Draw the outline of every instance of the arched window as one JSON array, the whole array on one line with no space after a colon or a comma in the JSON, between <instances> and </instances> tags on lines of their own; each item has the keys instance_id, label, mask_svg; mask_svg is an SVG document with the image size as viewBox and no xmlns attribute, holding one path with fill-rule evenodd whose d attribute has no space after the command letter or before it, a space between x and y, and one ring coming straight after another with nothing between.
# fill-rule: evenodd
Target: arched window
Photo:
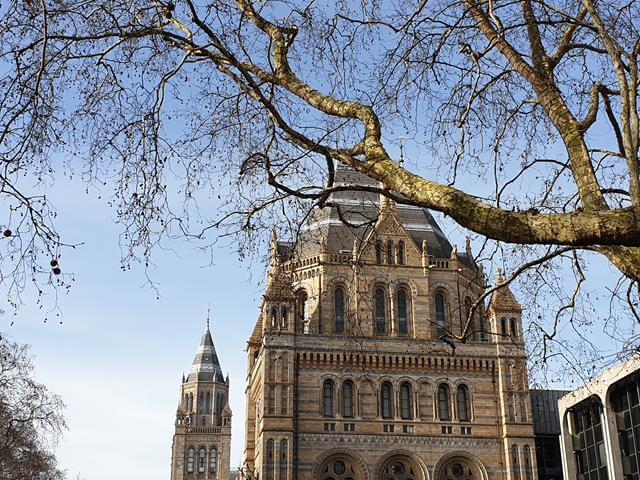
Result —
<instances>
[{"instance_id":1,"label":"arched window","mask_svg":"<svg viewBox=\"0 0 640 480\"><path fill-rule=\"evenodd\" d=\"M438 416L440 420L451 420L450 403L450 394L448 385L444 384L440 384L438 387Z\"/></svg>"},{"instance_id":2,"label":"arched window","mask_svg":"<svg viewBox=\"0 0 640 480\"><path fill-rule=\"evenodd\" d=\"M393 260L393 243L390 239L387 242L386 252L387 264L391 265L394 263Z\"/></svg>"},{"instance_id":3,"label":"arched window","mask_svg":"<svg viewBox=\"0 0 640 480\"><path fill-rule=\"evenodd\" d=\"M514 480L520 480L521 478L520 466L519 455L519 449L517 445L513 445L511 450L512 454L512 461L514 477Z\"/></svg>"},{"instance_id":4,"label":"arched window","mask_svg":"<svg viewBox=\"0 0 640 480\"><path fill-rule=\"evenodd\" d=\"M385 294L385 290L379 286L375 291L375 326L376 333L386 333L386 317Z\"/></svg>"},{"instance_id":5,"label":"arched window","mask_svg":"<svg viewBox=\"0 0 640 480\"><path fill-rule=\"evenodd\" d=\"M375 243L376 264L381 265L382 263L382 241L378 239Z\"/></svg>"},{"instance_id":6,"label":"arched window","mask_svg":"<svg viewBox=\"0 0 640 480\"><path fill-rule=\"evenodd\" d=\"M354 395L354 385L352 381L348 380L343 383L342 388L342 413L343 417L354 417L354 411L353 407L354 403L353 401Z\"/></svg>"},{"instance_id":7,"label":"arched window","mask_svg":"<svg viewBox=\"0 0 640 480\"><path fill-rule=\"evenodd\" d=\"M381 415L383 419L388 419L393 417L393 390L392 385L388 382L384 382L381 387L381 396L380 400L381 404Z\"/></svg>"},{"instance_id":8,"label":"arched window","mask_svg":"<svg viewBox=\"0 0 640 480\"><path fill-rule=\"evenodd\" d=\"M214 474L212 473L216 473L217 469L217 451L215 448L211 448L209 458L209 473Z\"/></svg>"},{"instance_id":9,"label":"arched window","mask_svg":"<svg viewBox=\"0 0 640 480\"><path fill-rule=\"evenodd\" d=\"M277 316L278 310L276 306L273 306L271 310L271 325L272 327L276 327L277 325Z\"/></svg>"},{"instance_id":10,"label":"arched window","mask_svg":"<svg viewBox=\"0 0 640 480\"><path fill-rule=\"evenodd\" d=\"M211 413L211 393L209 392L206 393L205 406L205 412L207 413Z\"/></svg>"},{"instance_id":11,"label":"arched window","mask_svg":"<svg viewBox=\"0 0 640 480\"><path fill-rule=\"evenodd\" d=\"M197 412L200 413L204 413L205 411L205 403L204 394L202 391L199 396L198 404L197 408Z\"/></svg>"},{"instance_id":12,"label":"arched window","mask_svg":"<svg viewBox=\"0 0 640 480\"><path fill-rule=\"evenodd\" d=\"M527 421L527 417L526 398L526 394L524 395L520 394L520 421L525 422Z\"/></svg>"},{"instance_id":13,"label":"arched window","mask_svg":"<svg viewBox=\"0 0 640 480\"><path fill-rule=\"evenodd\" d=\"M479 322L480 340L483 341L488 341L489 337L486 327L485 319L481 312L479 316Z\"/></svg>"},{"instance_id":14,"label":"arched window","mask_svg":"<svg viewBox=\"0 0 640 480\"><path fill-rule=\"evenodd\" d=\"M334 384L332 380L327 379L323 383L323 416L328 417L334 417Z\"/></svg>"},{"instance_id":15,"label":"arched window","mask_svg":"<svg viewBox=\"0 0 640 480\"><path fill-rule=\"evenodd\" d=\"M194 471L195 459L195 449L192 447L190 447L187 452L187 458L186 467L187 473L193 473Z\"/></svg>"},{"instance_id":16,"label":"arched window","mask_svg":"<svg viewBox=\"0 0 640 480\"><path fill-rule=\"evenodd\" d=\"M288 469L287 468L288 446L288 442L286 439L282 439L280 443L280 449L279 472L279 480L287 480L287 473Z\"/></svg>"},{"instance_id":17,"label":"arched window","mask_svg":"<svg viewBox=\"0 0 640 480\"><path fill-rule=\"evenodd\" d=\"M308 297L306 291L302 290L298 290L296 297L296 321L298 325L299 332L304 332L307 316L307 305L306 305Z\"/></svg>"},{"instance_id":18,"label":"arched window","mask_svg":"<svg viewBox=\"0 0 640 480\"><path fill-rule=\"evenodd\" d=\"M398 265L405 265L405 244L403 241L399 241L398 243L397 250Z\"/></svg>"},{"instance_id":19,"label":"arched window","mask_svg":"<svg viewBox=\"0 0 640 480\"><path fill-rule=\"evenodd\" d=\"M408 311L407 292L405 288L401 288L397 290L396 296L398 324L398 332L401 334L408 334Z\"/></svg>"},{"instance_id":20,"label":"arched window","mask_svg":"<svg viewBox=\"0 0 640 480\"><path fill-rule=\"evenodd\" d=\"M470 407L469 390L466 385L458 385L456 395L457 409L458 419L465 422L470 421Z\"/></svg>"},{"instance_id":21,"label":"arched window","mask_svg":"<svg viewBox=\"0 0 640 480\"><path fill-rule=\"evenodd\" d=\"M345 300L344 289L341 287L336 287L334 294L334 303L335 325L335 332L340 333L344 331L344 322L345 304Z\"/></svg>"},{"instance_id":22,"label":"arched window","mask_svg":"<svg viewBox=\"0 0 640 480\"><path fill-rule=\"evenodd\" d=\"M281 327L285 329L288 328L288 309L286 306L282 306L281 311Z\"/></svg>"},{"instance_id":23,"label":"arched window","mask_svg":"<svg viewBox=\"0 0 640 480\"><path fill-rule=\"evenodd\" d=\"M266 476L267 480L274 480L274 465L275 467L274 460L274 442L271 438L267 441L266 458Z\"/></svg>"},{"instance_id":24,"label":"arched window","mask_svg":"<svg viewBox=\"0 0 640 480\"><path fill-rule=\"evenodd\" d=\"M435 296L436 318L436 333L438 337L445 335L447 326L446 313L445 311L446 307L445 295L441 292L437 292Z\"/></svg>"},{"instance_id":25,"label":"arched window","mask_svg":"<svg viewBox=\"0 0 640 480\"><path fill-rule=\"evenodd\" d=\"M500 319L501 329L501 335L505 336L508 335L507 319L503 317Z\"/></svg>"},{"instance_id":26,"label":"arched window","mask_svg":"<svg viewBox=\"0 0 640 480\"><path fill-rule=\"evenodd\" d=\"M528 480L532 480L532 463L530 447L527 445L525 445L523 451L524 459L524 463L525 479Z\"/></svg>"},{"instance_id":27,"label":"arched window","mask_svg":"<svg viewBox=\"0 0 640 480\"><path fill-rule=\"evenodd\" d=\"M217 425L221 425L221 421L222 411L223 411L225 402L223 394L217 394L216 397L216 404L215 408L216 418Z\"/></svg>"},{"instance_id":28,"label":"arched window","mask_svg":"<svg viewBox=\"0 0 640 480\"><path fill-rule=\"evenodd\" d=\"M518 332L516 318L512 317L510 319L510 331L511 337L515 339L516 338L518 337Z\"/></svg>"},{"instance_id":29,"label":"arched window","mask_svg":"<svg viewBox=\"0 0 640 480\"><path fill-rule=\"evenodd\" d=\"M412 392L411 385L407 382L403 382L400 387L400 398L401 414L401 418L406 420L413 418L412 405Z\"/></svg>"},{"instance_id":30,"label":"arched window","mask_svg":"<svg viewBox=\"0 0 640 480\"><path fill-rule=\"evenodd\" d=\"M206 452L205 448L200 448L198 456L198 472L200 473L204 473L206 469Z\"/></svg>"},{"instance_id":31,"label":"arched window","mask_svg":"<svg viewBox=\"0 0 640 480\"><path fill-rule=\"evenodd\" d=\"M270 414L275 414L275 402L274 387L272 386L267 386L266 389L265 394L267 397L266 401L267 405L267 413Z\"/></svg>"}]
</instances>

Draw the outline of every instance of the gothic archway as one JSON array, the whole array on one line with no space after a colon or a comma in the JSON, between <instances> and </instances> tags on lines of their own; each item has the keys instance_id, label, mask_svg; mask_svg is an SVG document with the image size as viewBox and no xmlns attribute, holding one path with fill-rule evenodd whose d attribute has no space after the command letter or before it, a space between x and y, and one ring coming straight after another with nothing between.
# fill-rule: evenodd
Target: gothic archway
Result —
<instances>
[{"instance_id":1,"label":"gothic archway","mask_svg":"<svg viewBox=\"0 0 640 480\"><path fill-rule=\"evenodd\" d=\"M461 453L457 453L448 455L440 459L434 471L434 480L487 480L487 475L483 465L478 459L470 455Z\"/></svg>"},{"instance_id":2,"label":"gothic archway","mask_svg":"<svg viewBox=\"0 0 640 480\"><path fill-rule=\"evenodd\" d=\"M334 450L325 454L321 460L316 465L314 469L314 480L368 480L368 476L365 470L366 466L361 459L358 459L347 453Z\"/></svg>"}]
</instances>

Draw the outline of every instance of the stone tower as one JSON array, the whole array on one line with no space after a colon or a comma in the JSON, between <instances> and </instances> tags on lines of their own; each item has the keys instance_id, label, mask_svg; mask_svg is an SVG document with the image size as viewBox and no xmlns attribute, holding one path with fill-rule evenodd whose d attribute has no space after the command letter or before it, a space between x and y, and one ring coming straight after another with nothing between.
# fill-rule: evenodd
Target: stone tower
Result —
<instances>
[{"instance_id":1,"label":"stone tower","mask_svg":"<svg viewBox=\"0 0 640 480\"><path fill-rule=\"evenodd\" d=\"M477 300L486 287L484 273L475 263L469 244L462 252L450 243L428 210L396 203L370 191L378 187L377 182L352 170L338 168L335 177L335 186L359 186L358 191L339 191L331 195L327 206L315 212L294 245L272 235L265 293L256 324L248 343L247 407L245 453L245 469L258 480L536 480L535 447L529 400L520 305L508 289L497 290L487 306Z\"/></svg>"},{"instance_id":2,"label":"stone tower","mask_svg":"<svg viewBox=\"0 0 640 480\"><path fill-rule=\"evenodd\" d=\"M183 375L180 390L180 400L177 410L172 448L171 480L211 479L228 480L230 469L231 422L232 413L228 402L229 396L229 378L223 376L207 320L207 326L197 351L190 371L187 377Z\"/></svg>"}]
</instances>

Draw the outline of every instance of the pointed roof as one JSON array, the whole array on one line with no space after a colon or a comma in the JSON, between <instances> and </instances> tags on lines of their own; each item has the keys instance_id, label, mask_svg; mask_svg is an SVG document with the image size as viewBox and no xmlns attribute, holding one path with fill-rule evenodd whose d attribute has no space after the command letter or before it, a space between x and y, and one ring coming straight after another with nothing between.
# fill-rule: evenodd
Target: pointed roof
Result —
<instances>
[{"instance_id":1,"label":"pointed roof","mask_svg":"<svg viewBox=\"0 0 640 480\"><path fill-rule=\"evenodd\" d=\"M498 311L521 312L521 306L507 284L502 287L494 291L489 302L489 308ZM496 285L504 282L501 269L497 270Z\"/></svg>"},{"instance_id":2,"label":"pointed roof","mask_svg":"<svg viewBox=\"0 0 640 480\"><path fill-rule=\"evenodd\" d=\"M429 255L438 258L450 258L452 246L428 209L396 202L373 191L367 191L366 188L380 188L380 183L364 174L341 165L335 171L335 185L342 187L352 186L355 190L342 190L332 193L330 197L331 206L315 210L302 232L297 245L289 245L287 251L282 242L278 242L286 256L284 261L293 254L292 249L298 249L297 255L303 258L317 254L323 248L329 252L341 252L352 251L354 236L362 242L370 233L377 221L390 211L412 240L416 248L420 250L423 240L427 240L429 247ZM458 252L461 261L468 266L475 266L464 252ZM343 220L347 221L350 225L345 224Z\"/></svg>"},{"instance_id":3,"label":"pointed roof","mask_svg":"<svg viewBox=\"0 0 640 480\"><path fill-rule=\"evenodd\" d=\"M213 342L209 327L209 321L207 318L207 325L194 359L187 380L188 382L199 381L209 381L224 382L224 378Z\"/></svg>"}]
</instances>

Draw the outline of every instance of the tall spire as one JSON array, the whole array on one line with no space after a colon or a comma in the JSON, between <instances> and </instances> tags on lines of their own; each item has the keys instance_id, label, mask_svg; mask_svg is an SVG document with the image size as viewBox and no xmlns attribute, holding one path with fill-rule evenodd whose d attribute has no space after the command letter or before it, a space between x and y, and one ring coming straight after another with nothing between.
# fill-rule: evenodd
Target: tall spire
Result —
<instances>
[{"instance_id":1,"label":"tall spire","mask_svg":"<svg viewBox=\"0 0 640 480\"><path fill-rule=\"evenodd\" d=\"M213 381L224 382L224 379L215 348L210 330L210 306L207 315L206 328L195 356L192 365L187 381Z\"/></svg>"}]
</instances>

